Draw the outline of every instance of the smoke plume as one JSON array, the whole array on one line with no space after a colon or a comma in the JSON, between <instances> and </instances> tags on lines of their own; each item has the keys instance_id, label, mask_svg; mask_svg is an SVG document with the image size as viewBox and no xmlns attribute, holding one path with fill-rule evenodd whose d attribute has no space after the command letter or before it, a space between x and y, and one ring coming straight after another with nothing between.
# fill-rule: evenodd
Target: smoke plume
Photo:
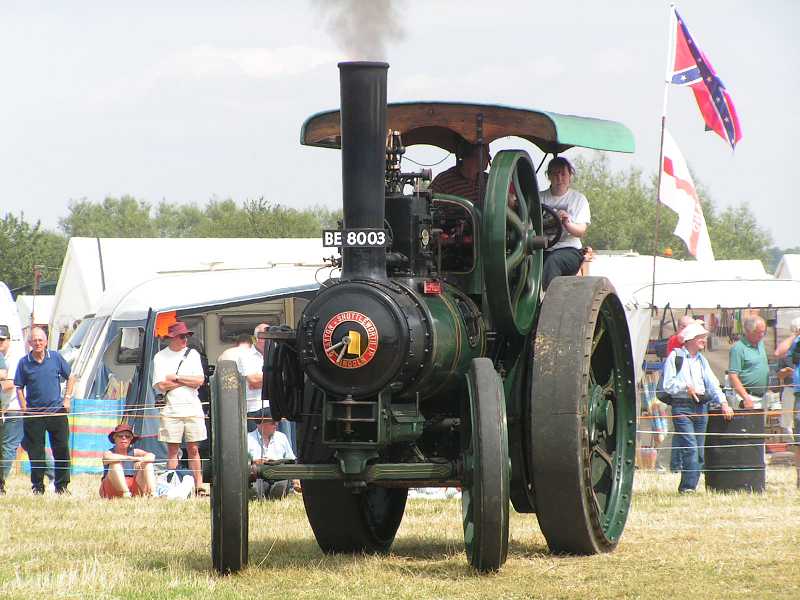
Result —
<instances>
[{"instance_id":1,"label":"smoke plume","mask_svg":"<svg viewBox=\"0 0 800 600\"><path fill-rule=\"evenodd\" d=\"M335 40L348 59L367 60L386 60L388 43L392 40L403 39L404 33L399 17L391 0L317 0L315 4L325 24L325 27Z\"/></svg>"}]
</instances>

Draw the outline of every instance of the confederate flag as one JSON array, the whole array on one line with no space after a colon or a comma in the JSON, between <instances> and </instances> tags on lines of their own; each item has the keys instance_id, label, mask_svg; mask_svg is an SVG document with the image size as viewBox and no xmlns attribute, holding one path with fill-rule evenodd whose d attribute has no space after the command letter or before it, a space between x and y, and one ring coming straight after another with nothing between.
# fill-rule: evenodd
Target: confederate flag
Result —
<instances>
[{"instance_id":1,"label":"confederate flag","mask_svg":"<svg viewBox=\"0 0 800 600\"><path fill-rule=\"evenodd\" d=\"M668 130L664 129L663 138L661 176L659 194L659 200L677 213L679 217L674 234L684 240L690 253L699 261L714 261L714 256L700 201L687 165L677 145Z\"/></svg>"},{"instance_id":2,"label":"confederate flag","mask_svg":"<svg viewBox=\"0 0 800 600\"><path fill-rule=\"evenodd\" d=\"M713 130L730 144L733 149L742 136L739 121L731 98L710 62L694 42L685 23L674 8L676 27L674 45L672 49L673 57L670 63L672 68L666 80L672 84L691 87L693 91L707 128Z\"/></svg>"}]
</instances>

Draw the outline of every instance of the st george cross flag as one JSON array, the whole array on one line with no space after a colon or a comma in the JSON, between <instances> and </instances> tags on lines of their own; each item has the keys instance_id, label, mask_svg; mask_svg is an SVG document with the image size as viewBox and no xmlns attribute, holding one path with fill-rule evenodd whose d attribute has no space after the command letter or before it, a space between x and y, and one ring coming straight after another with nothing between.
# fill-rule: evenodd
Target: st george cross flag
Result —
<instances>
[{"instance_id":1,"label":"st george cross flag","mask_svg":"<svg viewBox=\"0 0 800 600\"><path fill-rule=\"evenodd\" d=\"M677 145L668 130L664 129L663 138L661 177L659 195L660 201L678 214L679 218L674 233L685 241L689 251L699 261L714 261L714 256L706 224L699 199L687 165Z\"/></svg>"},{"instance_id":2,"label":"st george cross flag","mask_svg":"<svg viewBox=\"0 0 800 600\"><path fill-rule=\"evenodd\" d=\"M708 129L713 130L735 148L736 143L743 137L737 114L731 98L707 57L697 46L691 36L685 23L674 8L673 10L673 20L675 31L670 64L672 69L667 75L667 81L675 85L690 86L693 91L701 113Z\"/></svg>"}]
</instances>

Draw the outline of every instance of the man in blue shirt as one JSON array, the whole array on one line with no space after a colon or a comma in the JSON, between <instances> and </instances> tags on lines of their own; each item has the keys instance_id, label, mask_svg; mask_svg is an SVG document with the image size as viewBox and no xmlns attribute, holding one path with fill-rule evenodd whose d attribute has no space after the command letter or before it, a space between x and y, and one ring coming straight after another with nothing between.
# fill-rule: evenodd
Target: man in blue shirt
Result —
<instances>
[{"instance_id":1,"label":"man in blue shirt","mask_svg":"<svg viewBox=\"0 0 800 600\"><path fill-rule=\"evenodd\" d=\"M733 415L733 410L729 405L709 364L701 352L706 346L708 332L698 321L683 328L684 347L673 350L665 362L663 384L664 391L670 394L674 429L673 443L680 451L682 468L679 489L679 493L693 493L697 486L703 461L703 441L705 436L708 419L708 405L711 400L719 403L725 419L730 420ZM680 369L676 369L676 359L681 356Z\"/></svg>"},{"instance_id":2,"label":"man in blue shirt","mask_svg":"<svg viewBox=\"0 0 800 600\"><path fill-rule=\"evenodd\" d=\"M45 454L45 432L48 432L55 465L55 491L59 494L66 494L70 478L69 426L67 416L69 410L75 378L71 375L69 366L59 353L47 350L47 336L41 328L32 328L29 340L32 350L19 361L14 381L21 409L25 415L23 445L27 450L31 465L31 477L32 489L35 494L44 494ZM61 399L61 380L66 380L66 391Z\"/></svg>"}]
</instances>

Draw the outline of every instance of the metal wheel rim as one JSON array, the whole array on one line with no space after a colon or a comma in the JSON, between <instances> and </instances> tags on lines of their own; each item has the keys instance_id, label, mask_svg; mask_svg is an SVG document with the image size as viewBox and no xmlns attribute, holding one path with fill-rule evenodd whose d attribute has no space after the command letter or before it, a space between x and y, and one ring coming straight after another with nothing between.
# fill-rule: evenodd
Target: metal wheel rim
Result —
<instances>
[{"instance_id":1,"label":"metal wheel rim","mask_svg":"<svg viewBox=\"0 0 800 600\"><path fill-rule=\"evenodd\" d=\"M636 411L633 361L625 312L609 281L599 277L558 277L552 282L540 311L535 339L531 385L530 431L528 457L533 483L537 518L551 551L579 554L592 554L613 550L622 534L630 505L634 470Z\"/></svg>"},{"instance_id":2,"label":"metal wheel rim","mask_svg":"<svg viewBox=\"0 0 800 600\"><path fill-rule=\"evenodd\" d=\"M624 345L616 319L620 318L607 296L600 308L592 339L589 370L588 403L585 426L586 432L586 462L589 500L597 511L603 534L609 541L616 542L623 531L630 505L634 466L635 442L635 415L631 414L630 407L636 405L627 398L628 388L624 373L617 367L625 362L622 352ZM614 355L613 368L604 368L601 358L609 352L609 344Z\"/></svg>"}]
</instances>

